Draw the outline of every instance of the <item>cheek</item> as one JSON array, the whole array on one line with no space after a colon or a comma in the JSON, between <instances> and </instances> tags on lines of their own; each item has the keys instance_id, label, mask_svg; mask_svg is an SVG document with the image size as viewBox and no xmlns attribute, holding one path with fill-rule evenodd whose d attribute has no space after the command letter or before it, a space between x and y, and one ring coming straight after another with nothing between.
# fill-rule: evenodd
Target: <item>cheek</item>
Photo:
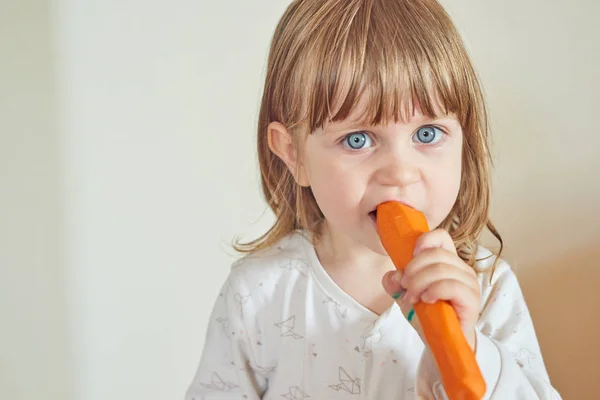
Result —
<instances>
[{"instance_id":1,"label":"cheek","mask_svg":"<svg viewBox=\"0 0 600 400\"><path fill-rule=\"evenodd\" d=\"M445 190L449 193L449 197L456 197L458 193L460 187L462 171L462 167L460 159L456 162L446 168L445 171L444 182L445 180Z\"/></svg>"},{"instance_id":2,"label":"cheek","mask_svg":"<svg viewBox=\"0 0 600 400\"><path fill-rule=\"evenodd\" d=\"M361 184L362 180L356 169L344 168L344 163L327 153L313 152L306 161L306 167L309 182L316 200L323 213L327 216L332 216L340 214L345 214L359 203L364 191Z\"/></svg>"},{"instance_id":3,"label":"cheek","mask_svg":"<svg viewBox=\"0 0 600 400\"><path fill-rule=\"evenodd\" d=\"M441 172L439 182L438 182L445 192L449 202L453 205L459 192L462 173L462 140L456 140L451 151L449 151Z\"/></svg>"},{"instance_id":4,"label":"cheek","mask_svg":"<svg viewBox=\"0 0 600 400\"><path fill-rule=\"evenodd\" d=\"M335 165L325 159L322 158L317 160L312 159L308 166L307 170L309 182L313 192L318 202L323 203L328 203L335 202L336 197L344 198L348 189L347 178L343 172Z\"/></svg>"},{"instance_id":5,"label":"cheek","mask_svg":"<svg viewBox=\"0 0 600 400\"><path fill-rule=\"evenodd\" d=\"M436 173L431 176L433 179L429 181L429 194L431 209L431 222L437 226L446 218L454 206L460 190L461 177L462 169L460 156L456 156L444 163L442 167L438 169Z\"/></svg>"},{"instance_id":6,"label":"cheek","mask_svg":"<svg viewBox=\"0 0 600 400\"><path fill-rule=\"evenodd\" d=\"M448 209L449 212L457 197L460 186L460 169L452 171L446 169L435 177L435 179L430 186L433 195L430 200L434 201L437 209L438 208Z\"/></svg>"}]
</instances>

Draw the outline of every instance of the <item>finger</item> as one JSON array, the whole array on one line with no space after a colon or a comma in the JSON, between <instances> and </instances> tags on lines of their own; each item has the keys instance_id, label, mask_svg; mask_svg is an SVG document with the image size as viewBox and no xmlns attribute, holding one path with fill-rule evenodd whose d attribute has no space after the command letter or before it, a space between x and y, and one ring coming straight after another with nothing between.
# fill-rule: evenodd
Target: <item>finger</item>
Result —
<instances>
[{"instance_id":1,"label":"finger","mask_svg":"<svg viewBox=\"0 0 600 400\"><path fill-rule=\"evenodd\" d=\"M425 303L434 303L441 300L449 301L459 315L474 308L479 308L480 302L480 292L466 285L459 281L451 279L438 281L429 286L422 296L421 300Z\"/></svg>"},{"instance_id":2,"label":"finger","mask_svg":"<svg viewBox=\"0 0 600 400\"><path fill-rule=\"evenodd\" d=\"M394 298L402 313L411 325L421 334L419 322L412 305L406 301L406 289L402 287L399 282L402 275L402 271L390 271L383 276L382 283L387 293Z\"/></svg>"},{"instance_id":3,"label":"finger","mask_svg":"<svg viewBox=\"0 0 600 400\"><path fill-rule=\"evenodd\" d=\"M450 235L446 230L440 229L435 229L435 230L428 232L423 233L417 240L414 248L413 255L416 256L424 250L434 248L440 248L444 249L450 253L457 254L456 248L452 239Z\"/></svg>"},{"instance_id":4,"label":"finger","mask_svg":"<svg viewBox=\"0 0 600 400\"><path fill-rule=\"evenodd\" d=\"M441 263L430 264L415 275L409 277L400 284L408 290L408 301L413 304L417 302L425 291L432 285L437 282L445 280L452 280L457 281L469 288L475 291L479 291L479 285L472 273L458 268L452 265Z\"/></svg>"},{"instance_id":5,"label":"finger","mask_svg":"<svg viewBox=\"0 0 600 400\"><path fill-rule=\"evenodd\" d=\"M406 292L406 290L400 283L402 275L402 271L390 271L385 274L382 280L382 283L385 291L398 302L400 302Z\"/></svg>"},{"instance_id":6,"label":"finger","mask_svg":"<svg viewBox=\"0 0 600 400\"><path fill-rule=\"evenodd\" d=\"M451 280L438 281L429 287L422 297L422 302L431 304L440 301L448 301L454 309L463 328L472 326L476 323L479 313L481 298L479 293L463 285L460 282Z\"/></svg>"},{"instance_id":7,"label":"finger","mask_svg":"<svg viewBox=\"0 0 600 400\"><path fill-rule=\"evenodd\" d=\"M429 248L423 250L409 262L404 271L405 280L403 283L412 277L420 273L424 269L433 264L445 264L454 266L454 268L459 269L475 277L476 273L474 269L468 265L454 253L450 252L443 248Z\"/></svg>"}]
</instances>

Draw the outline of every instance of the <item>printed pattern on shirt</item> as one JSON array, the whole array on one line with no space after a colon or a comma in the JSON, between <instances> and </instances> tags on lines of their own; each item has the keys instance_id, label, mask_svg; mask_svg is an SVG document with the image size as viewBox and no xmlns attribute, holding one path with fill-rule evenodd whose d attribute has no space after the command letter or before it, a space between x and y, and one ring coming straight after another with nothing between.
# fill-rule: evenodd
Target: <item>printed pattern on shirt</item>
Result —
<instances>
[{"instance_id":1,"label":"printed pattern on shirt","mask_svg":"<svg viewBox=\"0 0 600 400\"><path fill-rule=\"evenodd\" d=\"M281 395L283 397L289 400L302 400L302 399L310 397L303 390L297 386L294 386L289 388L289 392L285 394Z\"/></svg>"},{"instance_id":2,"label":"printed pattern on shirt","mask_svg":"<svg viewBox=\"0 0 600 400\"><path fill-rule=\"evenodd\" d=\"M360 379L356 378L354 379L350 377L350 376L343 367L339 367L338 373L339 375L339 383L334 385L328 386L332 389L336 391L344 391L348 393L353 395L357 395L361 393Z\"/></svg>"},{"instance_id":3,"label":"printed pattern on shirt","mask_svg":"<svg viewBox=\"0 0 600 400\"><path fill-rule=\"evenodd\" d=\"M281 337L291 337L294 339L302 339L303 336L295 332L295 326L296 316L294 315L281 322L275 324L275 326L281 328Z\"/></svg>"}]
</instances>

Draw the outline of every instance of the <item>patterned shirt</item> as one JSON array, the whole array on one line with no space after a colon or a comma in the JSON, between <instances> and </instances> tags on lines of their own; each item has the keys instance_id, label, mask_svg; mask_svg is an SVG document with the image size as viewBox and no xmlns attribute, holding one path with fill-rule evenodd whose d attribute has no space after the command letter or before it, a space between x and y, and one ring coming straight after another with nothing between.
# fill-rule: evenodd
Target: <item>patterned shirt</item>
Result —
<instances>
[{"instance_id":1,"label":"patterned shirt","mask_svg":"<svg viewBox=\"0 0 600 400\"><path fill-rule=\"evenodd\" d=\"M209 323L204 349L198 369L186 395L186 400L324 399L328 400L391 399L446 399L445 393L432 358L419 336L395 304L379 316L360 304L338 286L324 270L306 232L296 231L268 250L241 259L236 261L215 303ZM504 261L499 260L493 273L491 267L496 259L490 251L480 247L478 253L482 299L480 316L477 326L476 358L488 387L485 399L561 399L550 383L530 316L515 274Z\"/></svg>"}]
</instances>

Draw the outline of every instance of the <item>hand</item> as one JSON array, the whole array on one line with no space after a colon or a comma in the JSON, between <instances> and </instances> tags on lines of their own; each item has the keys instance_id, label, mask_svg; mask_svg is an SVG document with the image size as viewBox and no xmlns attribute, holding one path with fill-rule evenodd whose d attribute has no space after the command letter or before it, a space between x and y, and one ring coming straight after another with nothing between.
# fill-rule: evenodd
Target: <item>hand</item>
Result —
<instances>
[{"instance_id":1,"label":"hand","mask_svg":"<svg viewBox=\"0 0 600 400\"><path fill-rule=\"evenodd\" d=\"M476 342L475 327L479 316L481 297L480 288L475 271L458 256L451 237L447 231L440 229L422 234L415 244L414 257L406 267L403 273L399 271L390 271L383 278L383 285L388 294L395 298L405 316L409 319L425 343L427 343L422 331L412 307L419 301L426 303L434 303L439 300L447 300L453 306L466 338L472 349L475 350Z\"/></svg>"}]
</instances>

